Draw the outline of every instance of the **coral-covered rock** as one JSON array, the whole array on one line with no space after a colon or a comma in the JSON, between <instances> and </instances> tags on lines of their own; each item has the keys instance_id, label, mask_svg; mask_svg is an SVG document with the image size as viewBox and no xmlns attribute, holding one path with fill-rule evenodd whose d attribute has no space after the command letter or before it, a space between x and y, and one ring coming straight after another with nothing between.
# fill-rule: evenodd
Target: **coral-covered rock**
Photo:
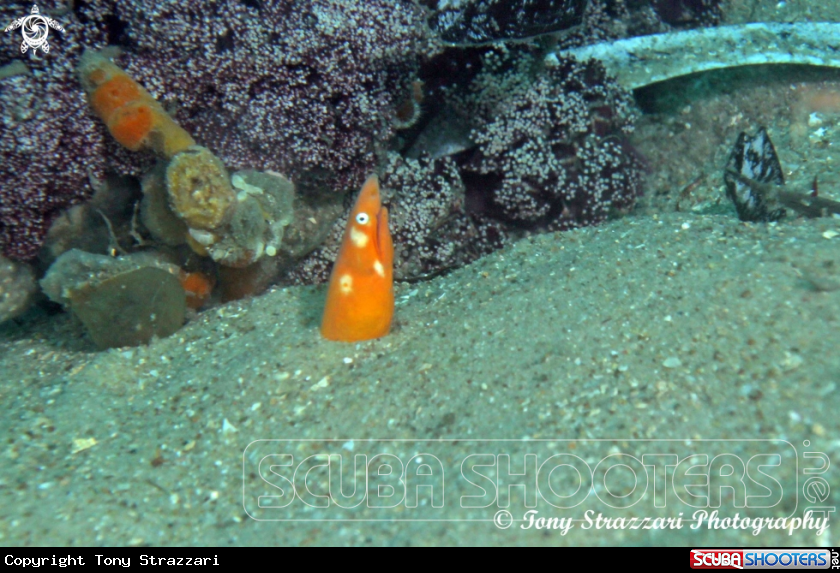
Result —
<instances>
[{"instance_id":1,"label":"coral-covered rock","mask_svg":"<svg viewBox=\"0 0 840 573\"><path fill-rule=\"evenodd\" d=\"M462 167L468 195L478 203L482 212L520 227L562 229L600 223L612 209L625 210L631 207L641 192L641 174L638 160L625 141L625 135L631 129L634 115L631 96L605 75L602 65L592 61L582 63L566 57L555 66L535 73L529 56L519 56L515 65L505 70L505 62L490 55L486 69L473 82L472 91L460 104L478 111L483 123L474 129L472 138L479 146Z\"/></svg>"},{"instance_id":2,"label":"coral-covered rock","mask_svg":"<svg viewBox=\"0 0 840 573\"><path fill-rule=\"evenodd\" d=\"M629 210L641 192L641 164L625 139L635 119L631 96L607 76L600 64L564 59L554 68L542 69L539 56L524 49L487 49L477 66L474 62L436 99L435 110L445 121L429 120L410 148L417 160L391 153L380 171L383 197L389 207L391 231L395 247L395 278L405 280L421 279L469 262L502 246L508 237L526 230L558 230L600 223L612 212ZM340 218L323 247L302 261L289 276L297 283L321 282L327 279L343 230ZM466 124L473 126L468 139L463 134ZM470 74L472 82L457 81Z\"/></svg>"},{"instance_id":3,"label":"coral-covered rock","mask_svg":"<svg viewBox=\"0 0 840 573\"><path fill-rule=\"evenodd\" d=\"M274 257L279 253L285 229L293 220L294 186L285 176L276 173L247 170L234 173L231 178L220 160L208 150L200 146L193 146L178 154L169 162L165 176L169 208L187 225L187 243L198 253L210 257L221 265L245 268L265 256ZM150 219L159 201L156 197L157 184L147 177L146 219ZM159 237L169 243L171 217L160 212L163 225L153 222L149 229L166 230Z\"/></svg>"},{"instance_id":4,"label":"coral-covered rock","mask_svg":"<svg viewBox=\"0 0 840 573\"><path fill-rule=\"evenodd\" d=\"M471 45L550 34L560 38L564 45L582 45L615 38L664 32L673 27L686 28L718 24L721 16L721 0L420 0L432 10L430 26L444 42L456 45Z\"/></svg>"},{"instance_id":5,"label":"coral-covered rock","mask_svg":"<svg viewBox=\"0 0 840 573\"><path fill-rule=\"evenodd\" d=\"M42 58L20 57L19 42L3 42L0 48L0 67L23 60L35 74L7 76L0 72L0 153L4 157L0 174L0 250L15 259L34 259L52 220L65 208L91 197L90 177L99 179L106 169L139 176L152 162L114 142L86 104L83 91L73 72L83 48L100 49L112 44L123 50L118 63L156 98L195 139L219 156L230 171L241 169L273 170L289 175L304 190L344 191L356 188L375 165L391 133L395 109L410 93L418 50L424 45L424 12L410 0L335 0L242 2L235 0L207 3L170 0L91 0L69 4L60 0L38 2L41 12L57 19L66 32L50 34L51 52ZM9 22L30 12L31 2L5 2L0 9L0 20Z\"/></svg>"},{"instance_id":6,"label":"coral-covered rock","mask_svg":"<svg viewBox=\"0 0 840 573\"><path fill-rule=\"evenodd\" d=\"M102 26L125 51L120 61L131 75L158 99L177 106L175 117L200 143L218 155L230 170L246 169L273 170L289 175L305 192L308 186L344 191L355 189L375 166L378 153L393 131L390 119L410 91L416 55L423 42L423 12L411 0L312 0L305 2L278 0L251 2L228 0L207 4L178 0L91 0L75 9L86 26Z\"/></svg>"},{"instance_id":7,"label":"coral-covered rock","mask_svg":"<svg viewBox=\"0 0 840 573\"><path fill-rule=\"evenodd\" d=\"M220 171L282 172L295 182L299 196L289 217L268 217L249 181L229 195L213 220L193 225L177 212L161 173L146 181L141 220L160 243L179 247L185 232L195 250L225 265L246 266L270 252L282 255L278 269L309 253L329 231L337 204L321 198L355 190L369 173L379 170L391 206L399 278L424 277L464 263L501 245L509 234L520 229L554 229L600 222L612 208L629 208L639 191L638 164L622 136L632 123L628 95L617 89L596 65L563 60L557 68L546 70L522 47L438 52L439 74L418 74L417 55L426 48L424 13L413 0L222 1L210 4L170 0L87 0L56 16L69 32L56 40L51 56L31 63L36 74L1 77L0 116L9 128L0 133L0 149L10 160L0 188L0 247L19 258L34 257L50 222L62 209L91 195L90 179L99 180L106 169L140 176L145 165L124 147L150 147L164 157L176 154L150 144L156 118L169 117L222 162ZM82 87L72 73L83 45L98 50L108 44L123 50L118 60L128 75L97 69L82 73L99 115L123 144L115 143L85 104ZM557 0L520 0L530 10L506 20L515 30L537 33L527 24L535 6L550 7L553 15L577 11L581 3ZM294 276L307 283L328 276L331 242L305 260ZM412 159L386 154L395 126L410 128L400 134ZM14 62L20 55L3 47L0 65ZM712 6L715 0L679 0L681 6ZM625 12L654 8L652 3L630 2ZM471 3L466 2L436 3L448 10ZM410 131L430 128L431 137L425 139ZM18 5L0 10L11 18ZM237 236L231 247L219 239ZM399 107L411 100L411 114ZM332 235L342 234L339 221ZM606 0L591 5L613 6Z\"/></svg>"},{"instance_id":8,"label":"coral-covered rock","mask_svg":"<svg viewBox=\"0 0 840 573\"><path fill-rule=\"evenodd\" d=\"M467 212L464 184L455 162L449 157L434 159L422 158L418 160L404 159L393 152L383 170L382 184L390 205L390 218L395 247L395 261L394 276L401 280L414 280L428 277L446 270L462 266L501 247L506 239L500 225Z\"/></svg>"},{"instance_id":9,"label":"coral-covered rock","mask_svg":"<svg viewBox=\"0 0 840 573\"><path fill-rule=\"evenodd\" d=\"M679 27L693 27L699 25L706 26L719 24L721 16L721 6L722 0L652 0L653 9L662 20L668 24Z\"/></svg>"},{"instance_id":10,"label":"coral-covered rock","mask_svg":"<svg viewBox=\"0 0 840 573\"><path fill-rule=\"evenodd\" d=\"M569 48L624 38L653 34L666 33L675 29L686 29L717 25L721 18L721 0L589 0L583 15L581 25L569 31L558 39L558 48Z\"/></svg>"}]
</instances>

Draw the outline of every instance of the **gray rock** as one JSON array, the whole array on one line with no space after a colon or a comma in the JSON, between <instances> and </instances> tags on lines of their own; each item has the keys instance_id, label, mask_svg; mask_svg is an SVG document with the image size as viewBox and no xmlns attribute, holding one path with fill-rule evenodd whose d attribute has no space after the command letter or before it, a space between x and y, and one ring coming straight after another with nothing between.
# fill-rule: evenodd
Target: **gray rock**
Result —
<instances>
[{"instance_id":1,"label":"gray rock","mask_svg":"<svg viewBox=\"0 0 840 573\"><path fill-rule=\"evenodd\" d=\"M41 283L44 292L50 299L63 305L74 313L85 326L91 338L100 349L146 344L154 337L166 337L177 331L184 324L186 308L186 296L179 279L179 268L164 261L154 255L140 253L118 258L92 254L73 249L64 254L54 263Z\"/></svg>"}]
</instances>

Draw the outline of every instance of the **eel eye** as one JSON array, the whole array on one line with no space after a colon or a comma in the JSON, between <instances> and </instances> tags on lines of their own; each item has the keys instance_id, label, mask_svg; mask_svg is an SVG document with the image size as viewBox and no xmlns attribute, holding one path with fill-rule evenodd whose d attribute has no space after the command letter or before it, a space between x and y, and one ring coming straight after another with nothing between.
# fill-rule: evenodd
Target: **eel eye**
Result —
<instances>
[{"instance_id":1,"label":"eel eye","mask_svg":"<svg viewBox=\"0 0 840 573\"><path fill-rule=\"evenodd\" d=\"M357 223L361 224L362 225L366 225L369 221L370 219L367 213L362 212L357 214L355 219Z\"/></svg>"}]
</instances>

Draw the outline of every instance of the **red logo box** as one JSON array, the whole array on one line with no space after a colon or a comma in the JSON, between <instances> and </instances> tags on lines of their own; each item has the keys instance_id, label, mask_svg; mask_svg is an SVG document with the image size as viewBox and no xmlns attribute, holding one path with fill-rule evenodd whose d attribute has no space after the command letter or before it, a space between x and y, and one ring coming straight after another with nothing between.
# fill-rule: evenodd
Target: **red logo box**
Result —
<instances>
[{"instance_id":1,"label":"red logo box","mask_svg":"<svg viewBox=\"0 0 840 573\"><path fill-rule=\"evenodd\" d=\"M742 569L744 565L744 555L742 550L713 550L695 549L691 551L690 563L691 569Z\"/></svg>"}]
</instances>

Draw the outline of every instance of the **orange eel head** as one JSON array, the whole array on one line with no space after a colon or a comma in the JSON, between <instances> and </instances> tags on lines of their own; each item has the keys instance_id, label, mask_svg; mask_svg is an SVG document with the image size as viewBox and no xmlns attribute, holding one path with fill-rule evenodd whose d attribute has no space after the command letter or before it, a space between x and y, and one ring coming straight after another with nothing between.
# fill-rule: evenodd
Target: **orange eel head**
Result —
<instances>
[{"instance_id":1,"label":"orange eel head","mask_svg":"<svg viewBox=\"0 0 840 573\"><path fill-rule=\"evenodd\" d=\"M354 342L382 337L389 332L394 310L393 275L393 245L388 226L388 211L381 203L378 178L374 174L364 184L348 219L341 248L331 273L320 333L326 339L347 342Z\"/></svg>"}]
</instances>

